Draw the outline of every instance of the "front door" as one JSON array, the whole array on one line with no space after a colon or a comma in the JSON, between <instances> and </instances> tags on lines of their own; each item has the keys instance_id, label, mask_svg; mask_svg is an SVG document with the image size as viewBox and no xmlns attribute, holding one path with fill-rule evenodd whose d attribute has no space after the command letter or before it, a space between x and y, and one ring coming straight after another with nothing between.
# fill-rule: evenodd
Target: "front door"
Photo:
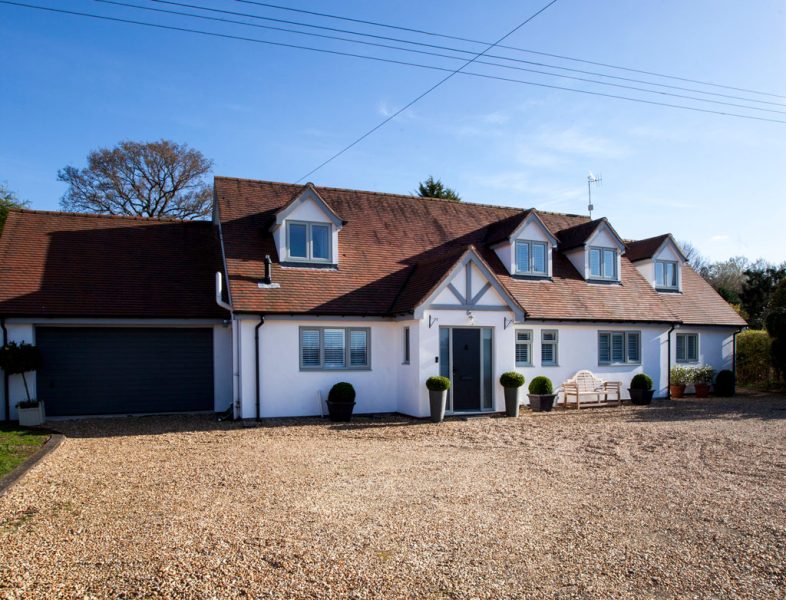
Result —
<instances>
[{"instance_id":1,"label":"front door","mask_svg":"<svg viewBox=\"0 0 786 600\"><path fill-rule=\"evenodd\" d=\"M473 328L453 328L452 333L452 394L453 404L452 408L454 412L481 411L481 330Z\"/></svg>"}]
</instances>

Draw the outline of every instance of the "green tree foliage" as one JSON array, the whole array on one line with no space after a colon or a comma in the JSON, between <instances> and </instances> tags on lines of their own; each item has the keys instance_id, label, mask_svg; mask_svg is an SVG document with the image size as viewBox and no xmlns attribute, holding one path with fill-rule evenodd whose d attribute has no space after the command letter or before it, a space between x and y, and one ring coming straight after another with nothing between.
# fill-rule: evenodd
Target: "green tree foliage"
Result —
<instances>
[{"instance_id":1,"label":"green tree foliage","mask_svg":"<svg viewBox=\"0 0 786 600\"><path fill-rule=\"evenodd\" d=\"M766 322L767 331L772 338L771 345L771 354L772 364L780 377L786 376L786 306L778 306L771 309L767 317Z\"/></svg>"},{"instance_id":2,"label":"green tree foliage","mask_svg":"<svg viewBox=\"0 0 786 600\"><path fill-rule=\"evenodd\" d=\"M436 180L430 175L427 179L419 184L417 194L422 197L446 199L456 201L461 201L460 197L456 191L444 185L439 179Z\"/></svg>"},{"instance_id":3,"label":"green tree foliage","mask_svg":"<svg viewBox=\"0 0 786 600\"><path fill-rule=\"evenodd\" d=\"M748 316L748 321L751 327L755 329L763 328L770 310L773 294L780 283L786 276L786 267L782 266L778 267L764 264L760 261L744 271L745 279L740 295L741 304Z\"/></svg>"},{"instance_id":4,"label":"green tree foliage","mask_svg":"<svg viewBox=\"0 0 786 600\"><path fill-rule=\"evenodd\" d=\"M113 148L99 148L88 155L86 168L66 167L58 172L58 179L68 184L68 189L61 201L62 209L79 212L150 217L170 217L184 219L204 218L210 214L212 207L212 187L206 177L212 168L212 162L198 151L167 139L154 142L123 141Z\"/></svg>"},{"instance_id":5,"label":"green tree foliage","mask_svg":"<svg viewBox=\"0 0 786 600\"><path fill-rule=\"evenodd\" d=\"M0 184L0 235L6 220L9 210L15 208L23 208L29 205L29 203L20 200L14 192L9 189L4 184Z\"/></svg>"},{"instance_id":6,"label":"green tree foliage","mask_svg":"<svg viewBox=\"0 0 786 600\"><path fill-rule=\"evenodd\" d=\"M772 380L771 363L771 339L767 331L759 330L747 330L737 335L737 355L736 359L737 369L737 380L743 383L767 383Z\"/></svg>"}]
</instances>

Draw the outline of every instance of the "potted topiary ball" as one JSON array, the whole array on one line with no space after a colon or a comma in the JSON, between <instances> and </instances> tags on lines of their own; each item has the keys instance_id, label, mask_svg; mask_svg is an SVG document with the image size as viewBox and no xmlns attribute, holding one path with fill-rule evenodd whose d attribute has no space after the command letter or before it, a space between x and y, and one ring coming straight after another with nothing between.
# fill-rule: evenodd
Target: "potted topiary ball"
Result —
<instances>
[{"instance_id":1,"label":"potted topiary ball","mask_svg":"<svg viewBox=\"0 0 786 600\"><path fill-rule=\"evenodd\" d=\"M723 397L730 397L734 395L735 391L735 380L734 373L730 370L721 370L716 377L714 389L715 395Z\"/></svg>"},{"instance_id":2,"label":"potted topiary ball","mask_svg":"<svg viewBox=\"0 0 786 600\"><path fill-rule=\"evenodd\" d=\"M524 385L525 379L523 375L517 372L504 372L500 378L500 383L504 389L506 412L507 417L515 417L519 416L519 409L520 403L519 392L520 388Z\"/></svg>"},{"instance_id":3,"label":"potted topiary ball","mask_svg":"<svg viewBox=\"0 0 786 600\"><path fill-rule=\"evenodd\" d=\"M427 379L426 386L429 391L430 409L431 420L434 422L440 422L444 420L447 397L447 393L451 386L451 382L449 378L442 376L432 376Z\"/></svg>"},{"instance_id":4,"label":"potted topiary ball","mask_svg":"<svg viewBox=\"0 0 786 600\"><path fill-rule=\"evenodd\" d=\"M36 370L41 366L41 354L39 348L25 342L18 343L10 342L0 348L0 369L8 375L21 375L27 399L17 404L19 422L21 426L33 427L42 425L46 421L44 402L31 398L25 374Z\"/></svg>"},{"instance_id":5,"label":"potted topiary ball","mask_svg":"<svg viewBox=\"0 0 786 600\"><path fill-rule=\"evenodd\" d=\"M542 376L538 376L533 379L529 385L529 392L528 397L531 409L536 412L546 411L545 412L551 411L557 394L553 394L553 386L551 381L548 377Z\"/></svg>"},{"instance_id":6,"label":"potted topiary ball","mask_svg":"<svg viewBox=\"0 0 786 600\"><path fill-rule=\"evenodd\" d=\"M647 405L651 403L655 391L652 388L653 383L651 378L645 373L639 373L633 377L630 385L629 392L632 403L638 405Z\"/></svg>"},{"instance_id":7,"label":"potted topiary ball","mask_svg":"<svg viewBox=\"0 0 786 600\"><path fill-rule=\"evenodd\" d=\"M327 402L329 415L330 420L334 422L350 422L353 410L355 403L356 393L352 384L345 382L339 382L332 387L329 393Z\"/></svg>"}]
</instances>

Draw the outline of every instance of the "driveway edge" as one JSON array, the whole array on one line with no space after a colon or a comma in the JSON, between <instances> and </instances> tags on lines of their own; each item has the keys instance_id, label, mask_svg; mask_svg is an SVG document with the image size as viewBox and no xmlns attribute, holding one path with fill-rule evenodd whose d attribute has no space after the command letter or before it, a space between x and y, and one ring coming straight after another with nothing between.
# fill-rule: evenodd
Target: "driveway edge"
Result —
<instances>
[{"instance_id":1,"label":"driveway edge","mask_svg":"<svg viewBox=\"0 0 786 600\"><path fill-rule=\"evenodd\" d=\"M49 430L38 430L44 433L49 433L50 437L35 454L32 455L14 469L11 473L0 479L0 497L6 492L16 483L32 468L42 459L61 445L65 438L64 434Z\"/></svg>"}]
</instances>

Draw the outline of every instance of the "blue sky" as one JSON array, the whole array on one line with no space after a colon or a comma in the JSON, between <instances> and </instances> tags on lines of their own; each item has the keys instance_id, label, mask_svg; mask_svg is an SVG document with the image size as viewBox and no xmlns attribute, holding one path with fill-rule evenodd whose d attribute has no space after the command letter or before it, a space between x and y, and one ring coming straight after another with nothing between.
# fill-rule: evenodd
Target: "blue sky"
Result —
<instances>
[{"instance_id":1,"label":"blue sky","mask_svg":"<svg viewBox=\"0 0 786 600\"><path fill-rule=\"evenodd\" d=\"M168 138L191 145L215 161L215 174L293 182L445 75L441 72L66 16L0 5L0 179L38 209L56 209L65 187L55 176L64 165L83 166L88 151L123 139L146 140ZM309 178L317 184L409 194L430 173L457 189L465 200L576 213L587 211L587 171L603 174L602 186L594 190L595 216L607 216L623 237L638 238L670 231L715 260L739 254L776 261L786 260L786 124L753 121L645 105L493 80L457 76L362 143ZM506 41L510 45L786 95L786 6L780 0L631 2L561 0ZM486 40L497 39L539 8L546 1L430 2L403 0L395 2L280 0L281 4ZM99 4L91 0L26 0L31 3L281 41L390 57L456 68L459 62L248 28L196 21ZM401 37L406 34L251 6L231 0L182 0L194 4ZM643 97L639 93L484 66L484 73ZM507 52L511 56L588 69L593 67ZM737 109L666 98L653 99L733 111ZM460 43L427 37L426 42L455 46ZM740 94L785 104L786 99ZM786 115L740 111L786 120ZM173 9L143 0L127 1Z\"/></svg>"}]
</instances>

